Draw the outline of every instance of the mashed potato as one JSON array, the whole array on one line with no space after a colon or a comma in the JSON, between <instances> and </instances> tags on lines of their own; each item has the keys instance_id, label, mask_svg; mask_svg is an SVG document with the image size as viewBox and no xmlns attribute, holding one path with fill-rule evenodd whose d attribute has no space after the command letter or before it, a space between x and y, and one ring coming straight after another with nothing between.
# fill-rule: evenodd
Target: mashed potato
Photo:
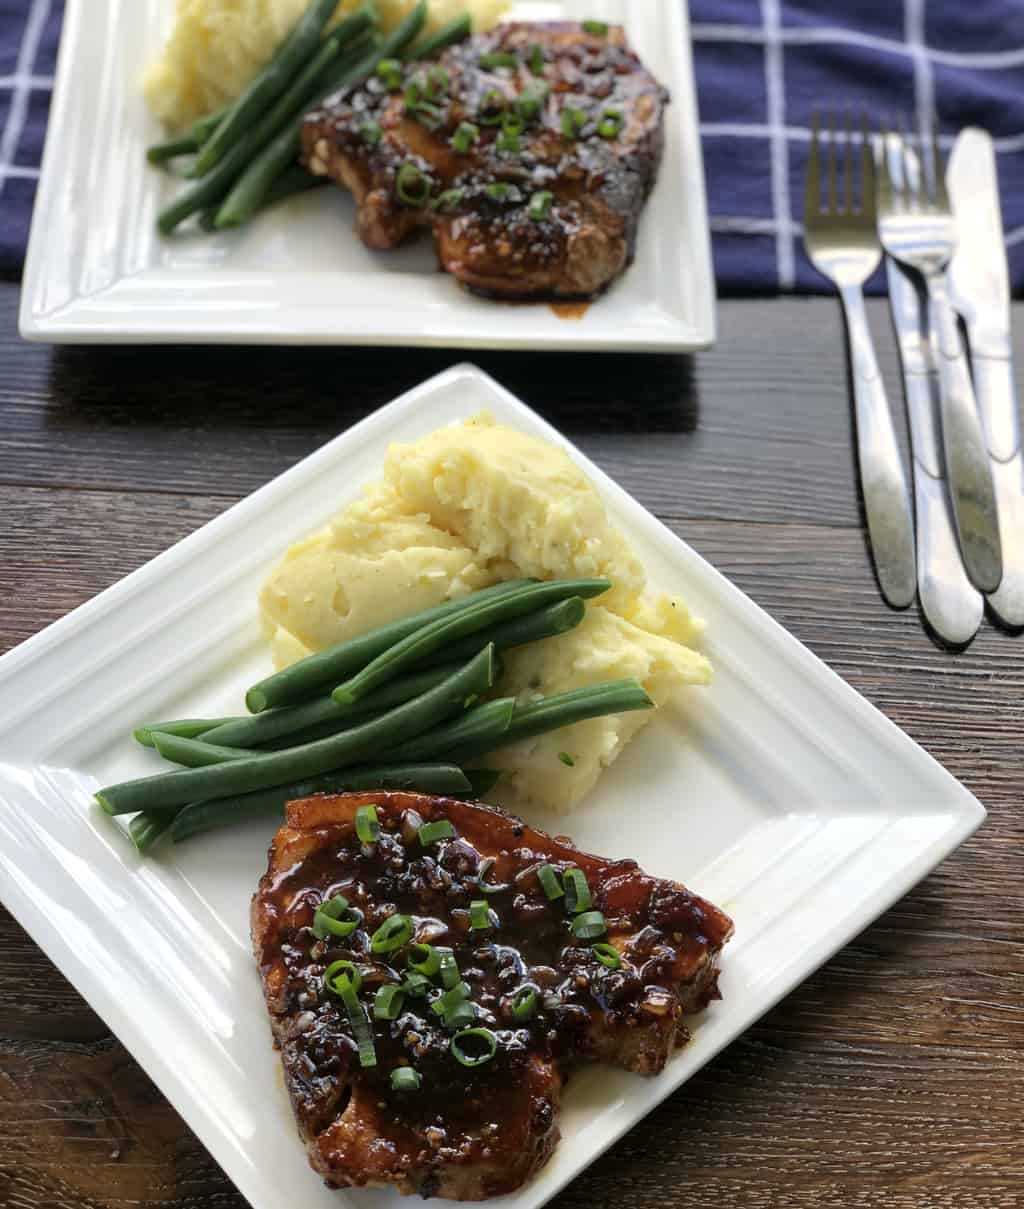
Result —
<instances>
[{"instance_id":1,"label":"mashed potato","mask_svg":"<svg viewBox=\"0 0 1024 1209\"><path fill-rule=\"evenodd\" d=\"M615 588L589 604L583 624L569 633L507 652L499 692L525 701L614 679L637 677L658 707L678 690L711 681L711 664L687 644L699 636L703 626L677 597L647 597L644 567L624 537L611 525L598 492L563 449L499 425L485 414L439 430L412 444L392 444L385 461L385 480L370 487L326 528L292 547L266 581L259 598L263 623L278 667L393 619L508 578L527 575L543 579L605 575ZM505 772L492 798L519 809L535 804L569 811L654 712L643 711L586 721L509 747L486 757L486 765Z\"/></svg>"},{"instance_id":2,"label":"mashed potato","mask_svg":"<svg viewBox=\"0 0 1024 1209\"><path fill-rule=\"evenodd\" d=\"M201 116L235 99L263 66L308 6L309 0L176 0L174 27L161 55L148 69L144 83L145 96L154 114L174 129L183 129ZM431 0L425 32L430 32L466 9L472 13L474 31L492 27L507 7L507 0ZM377 0L382 26L386 31L398 23L414 6L416 0ZM340 0L336 21L361 6L363 0Z\"/></svg>"}]
</instances>

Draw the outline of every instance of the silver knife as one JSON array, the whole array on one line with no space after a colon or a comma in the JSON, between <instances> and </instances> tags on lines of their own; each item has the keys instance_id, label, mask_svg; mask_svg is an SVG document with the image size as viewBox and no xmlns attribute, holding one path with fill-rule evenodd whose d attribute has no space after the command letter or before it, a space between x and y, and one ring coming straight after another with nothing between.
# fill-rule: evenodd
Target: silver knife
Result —
<instances>
[{"instance_id":1,"label":"silver knife","mask_svg":"<svg viewBox=\"0 0 1024 1209\"><path fill-rule=\"evenodd\" d=\"M926 301L917 284L890 256L885 259L891 312L899 346L913 451L912 471L917 527L917 571L919 600L927 621L940 638L960 648L970 642L980 626L984 609L983 598L967 577L960 554L945 475L939 423L939 394L933 351L929 344ZM899 138L891 136L882 144L894 186L902 188L902 161Z\"/></svg>"},{"instance_id":2,"label":"silver knife","mask_svg":"<svg viewBox=\"0 0 1024 1209\"><path fill-rule=\"evenodd\" d=\"M957 221L958 245L947 274L951 301L967 325L975 388L992 469L1003 552L1003 578L998 590L986 597L994 613L1006 626L1024 627L1024 469L1017 413L1011 355L1009 282L994 149L991 138L984 130L969 128L960 133L949 161L946 183Z\"/></svg>"}]
</instances>

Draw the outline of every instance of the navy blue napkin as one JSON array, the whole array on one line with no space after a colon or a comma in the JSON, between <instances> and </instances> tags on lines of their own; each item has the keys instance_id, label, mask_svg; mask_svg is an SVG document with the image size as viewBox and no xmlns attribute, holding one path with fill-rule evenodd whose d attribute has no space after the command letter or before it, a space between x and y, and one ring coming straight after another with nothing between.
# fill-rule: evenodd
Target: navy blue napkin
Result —
<instances>
[{"instance_id":1,"label":"navy blue napkin","mask_svg":"<svg viewBox=\"0 0 1024 1209\"><path fill-rule=\"evenodd\" d=\"M691 16L717 280L720 292L765 291L820 291L828 288L802 255L800 218L810 113L824 106L848 107L871 115L904 113L909 117L935 109L946 132L971 123L987 128L996 140L1005 226L1014 288L1024 289L1024 0L830 0L691 0ZM44 134L64 0L0 0L0 272L18 272L23 259Z\"/></svg>"}]
</instances>

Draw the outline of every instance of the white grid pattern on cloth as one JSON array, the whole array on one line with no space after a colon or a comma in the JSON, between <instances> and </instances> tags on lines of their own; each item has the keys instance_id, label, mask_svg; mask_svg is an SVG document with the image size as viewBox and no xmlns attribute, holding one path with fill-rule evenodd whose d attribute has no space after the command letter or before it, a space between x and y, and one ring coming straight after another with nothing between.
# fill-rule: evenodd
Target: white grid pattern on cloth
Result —
<instances>
[{"instance_id":1,"label":"white grid pattern on cloth","mask_svg":"<svg viewBox=\"0 0 1024 1209\"><path fill-rule=\"evenodd\" d=\"M789 166L788 143L785 134L785 89L782 42L780 36L782 26L780 0L761 0L762 28L764 40L765 75L768 123L770 134L771 176L772 201L775 229L776 263L779 289L783 291L792 289L795 278L795 256L793 222L789 192Z\"/></svg>"},{"instance_id":2,"label":"white grid pattern on cloth","mask_svg":"<svg viewBox=\"0 0 1024 1209\"><path fill-rule=\"evenodd\" d=\"M11 101L3 131L0 135L0 196L8 179L24 178L35 179L39 174L38 166L20 167L13 163L27 118L31 94L35 89L50 91L53 83L51 77L34 75L33 71L48 17L50 13L52 0L33 0L23 31L14 75L0 79L0 87L9 87L12 93Z\"/></svg>"}]
</instances>

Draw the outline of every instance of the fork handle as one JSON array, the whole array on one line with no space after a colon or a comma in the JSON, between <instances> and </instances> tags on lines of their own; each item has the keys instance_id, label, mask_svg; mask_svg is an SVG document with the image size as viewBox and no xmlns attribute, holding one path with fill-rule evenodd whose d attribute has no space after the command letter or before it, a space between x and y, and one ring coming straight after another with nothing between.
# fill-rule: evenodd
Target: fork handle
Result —
<instances>
[{"instance_id":1,"label":"fork handle","mask_svg":"<svg viewBox=\"0 0 1024 1209\"><path fill-rule=\"evenodd\" d=\"M853 381L859 467L870 542L879 584L884 598L895 608L906 608L914 598L916 589L915 552L910 496L883 383L879 370L860 286L847 285L839 289L847 324Z\"/></svg>"},{"instance_id":2,"label":"fork handle","mask_svg":"<svg viewBox=\"0 0 1024 1209\"><path fill-rule=\"evenodd\" d=\"M936 342L936 364L939 373L942 431L948 481L960 548L966 570L973 583L983 592L992 592L998 587L1003 573L997 508L990 464L973 387L955 314L949 302L943 275L937 274L926 277L930 316Z\"/></svg>"}]
</instances>

